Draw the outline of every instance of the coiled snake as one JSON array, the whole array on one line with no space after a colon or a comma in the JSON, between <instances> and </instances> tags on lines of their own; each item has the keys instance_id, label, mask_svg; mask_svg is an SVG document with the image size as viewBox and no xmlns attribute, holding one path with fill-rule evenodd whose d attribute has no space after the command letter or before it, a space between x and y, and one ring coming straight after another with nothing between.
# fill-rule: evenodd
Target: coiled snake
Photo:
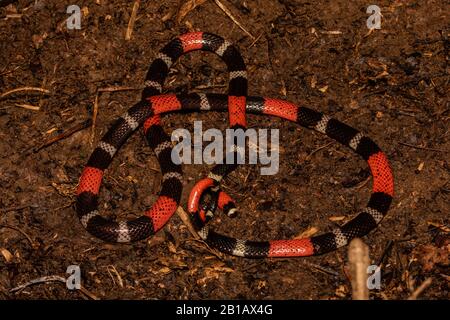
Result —
<instances>
[{"instance_id":1,"label":"coiled snake","mask_svg":"<svg viewBox=\"0 0 450 320\"><path fill-rule=\"evenodd\" d=\"M367 161L373 177L373 187L371 196L367 205L357 216L342 226L322 235L301 239L264 241L260 242L235 239L215 232L205 223L209 220L201 206L202 195L213 190L218 207L228 213L235 211L235 205L231 198L219 189L218 184L237 165L216 165L207 178L202 180L196 184L189 197L188 210L191 214L194 226L203 240L220 251L233 255L252 258L306 256L322 254L336 249L347 244L352 238L364 236L377 226L386 214L392 201L394 190L393 176L386 156L371 139L355 129L335 119L306 107L296 105L284 100L262 97L247 97L247 82L244 62L236 48L227 41L213 34L197 32L183 35L173 40L163 48L151 65L147 75L142 100L129 109L109 130L93 152L81 176L77 193L76 210L83 226L93 235L106 241L115 242L129 242L146 238L161 229L173 214L179 204L182 190L182 171L180 166L173 163L171 159L172 145L169 137L158 123L161 114L170 112L219 111L229 110L231 128L246 128L245 112L279 117L288 120L326 135L351 149ZM106 219L98 213L98 195L104 171L111 162L113 157L126 140L143 123L144 132L149 145L154 151L160 164L163 177L161 190L155 205L136 220L115 222ZM161 95L163 84L171 66L180 55L195 50L215 51L226 63L230 74L229 95L217 94Z\"/></svg>"}]
</instances>

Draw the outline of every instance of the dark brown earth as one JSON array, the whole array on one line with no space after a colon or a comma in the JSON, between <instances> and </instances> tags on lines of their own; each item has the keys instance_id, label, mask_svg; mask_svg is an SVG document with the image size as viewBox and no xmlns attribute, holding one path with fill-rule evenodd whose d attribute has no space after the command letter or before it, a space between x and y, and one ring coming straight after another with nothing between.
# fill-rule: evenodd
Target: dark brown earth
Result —
<instances>
[{"instance_id":1,"label":"dark brown earth","mask_svg":"<svg viewBox=\"0 0 450 320\"><path fill-rule=\"evenodd\" d=\"M177 214L154 238L129 245L110 245L93 238L82 228L73 209L74 193L81 171L94 147L113 121L139 99L147 68L159 49L173 37L190 30L210 31L227 38L239 47L249 68L250 94L282 98L326 113L362 131L374 139L387 154L394 172L396 195L390 212L380 226L363 240L369 245L372 263L382 263L382 290L371 290L373 299L406 299L424 280L431 279L431 283L419 296L424 299L448 299L450 277L448 257L450 248L449 233L450 153L448 92L449 6L445 1L378 1L383 16L381 29L370 32L366 27L368 1L221 1L256 39L247 35L212 1L205 1L177 22L180 6L186 1L141 1L131 39L124 40L133 5L131 1L105 0L76 2L84 11L81 30L67 30L63 21L68 17L65 8L74 1L21 1L0 9L0 95L21 87L39 87L49 90L48 94L29 91L7 94L0 98L0 299L80 299L86 296L79 291L70 291L61 283L42 283L14 293L9 290L36 278L54 275L65 276L68 265L81 266L83 287L100 299L350 299L351 295L346 247L320 257L254 260L216 255L194 239ZM229 235L262 240L295 237L315 226L320 233L346 221L366 205L371 188L367 164L344 147L319 134L275 118L248 116L250 127L281 128L280 172L274 176L261 176L254 166L243 166L226 181L225 187L237 200L241 213L234 221L226 217L213 221L216 228ZM151 205L160 186L160 174L156 160L140 133L136 133L117 155L104 180L100 202L102 213L120 218L138 216ZM213 54L194 53L183 57L174 66L166 88L166 92L225 92L227 81L226 66ZM204 128L227 128L227 115L218 114L166 115L163 122L168 131L183 127L192 130L194 120L205 120ZM87 128L33 153L33 148L91 118L98 89L130 86L133 90L98 93L98 115L91 145L91 130ZM185 165L183 206L192 184L209 172L206 165ZM36 106L39 110L21 108L20 104Z\"/></svg>"}]
</instances>

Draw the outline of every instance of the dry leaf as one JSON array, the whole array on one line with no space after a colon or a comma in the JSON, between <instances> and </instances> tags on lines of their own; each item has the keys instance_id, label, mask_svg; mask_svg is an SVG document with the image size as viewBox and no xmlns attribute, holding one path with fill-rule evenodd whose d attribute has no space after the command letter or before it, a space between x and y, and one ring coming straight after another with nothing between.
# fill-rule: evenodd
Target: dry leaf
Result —
<instances>
[{"instance_id":1,"label":"dry leaf","mask_svg":"<svg viewBox=\"0 0 450 320\"><path fill-rule=\"evenodd\" d=\"M347 288L343 285L340 285L335 291L335 295L342 298L346 297L346 296L348 292Z\"/></svg>"},{"instance_id":2,"label":"dry leaf","mask_svg":"<svg viewBox=\"0 0 450 320\"><path fill-rule=\"evenodd\" d=\"M450 264L449 255L450 257L450 245L439 248L435 246L431 245L423 245L416 248L413 255L419 262L423 267L424 271L428 272L432 270L436 264L444 266L449 266Z\"/></svg>"},{"instance_id":3,"label":"dry leaf","mask_svg":"<svg viewBox=\"0 0 450 320\"><path fill-rule=\"evenodd\" d=\"M218 279L220 275L224 274L225 273L230 273L235 272L235 270L227 267L219 266L224 263L220 262L217 262L213 267L208 267L204 269L204 271L205 277L201 278L202 279L197 280L197 284L201 285L205 285L208 281L214 279Z\"/></svg>"},{"instance_id":4,"label":"dry leaf","mask_svg":"<svg viewBox=\"0 0 450 320\"><path fill-rule=\"evenodd\" d=\"M133 182L131 183L137 184L138 182L138 180L132 176L131 177L130 175L126 177L128 181Z\"/></svg>"},{"instance_id":5,"label":"dry leaf","mask_svg":"<svg viewBox=\"0 0 450 320\"><path fill-rule=\"evenodd\" d=\"M175 245L171 242L169 240L168 245L169 252L170 252L174 254L178 253L177 252Z\"/></svg>"},{"instance_id":6,"label":"dry leaf","mask_svg":"<svg viewBox=\"0 0 450 320\"><path fill-rule=\"evenodd\" d=\"M267 282L264 280L259 280L258 283L257 287L259 290L266 287Z\"/></svg>"},{"instance_id":7,"label":"dry leaf","mask_svg":"<svg viewBox=\"0 0 450 320\"><path fill-rule=\"evenodd\" d=\"M88 7L84 6L86 7L81 8L81 12L82 12L84 17L88 16L89 12L89 11Z\"/></svg>"},{"instance_id":8,"label":"dry leaf","mask_svg":"<svg viewBox=\"0 0 450 320\"><path fill-rule=\"evenodd\" d=\"M281 83L282 87L281 85L280 94L283 96L287 96L287 90L285 84L285 83L282 79Z\"/></svg>"},{"instance_id":9,"label":"dry leaf","mask_svg":"<svg viewBox=\"0 0 450 320\"><path fill-rule=\"evenodd\" d=\"M427 221L427 224L435 227L445 232L450 232L450 228L445 225L429 221L428 223Z\"/></svg>"},{"instance_id":10,"label":"dry leaf","mask_svg":"<svg viewBox=\"0 0 450 320\"><path fill-rule=\"evenodd\" d=\"M76 188L76 186L69 184L58 184L54 182L52 182L52 185L61 196L70 197L71 197L75 194Z\"/></svg>"},{"instance_id":11,"label":"dry leaf","mask_svg":"<svg viewBox=\"0 0 450 320\"><path fill-rule=\"evenodd\" d=\"M335 222L344 220L347 217L343 216L334 216L327 218L331 221Z\"/></svg>"},{"instance_id":12,"label":"dry leaf","mask_svg":"<svg viewBox=\"0 0 450 320\"><path fill-rule=\"evenodd\" d=\"M167 267L164 267L160 269L156 272L159 274L167 274L172 272L172 270L171 269Z\"/></svg>"},{"instance_id":13,"label":"dry leaf","mask_svg":"<svg viewBox=\"0 0 450 320\"><path fill-rule=\"evenodd\" d=\"M417 168L418 173L419 172L422 171L424 166L424 162L421 162Z\"/></svg>"},{"instance_id":14,"label":"dry leaf","mask_svg":"<svg viewBox=\"0 0 450 320\"><path fill-rule=\"evenodd\" d=\"M323 94L324 93L328 90L328 85L323 86L325 87L319 88L319 92L320 90Z\"/></svg>"},{"instance_id":15,"label":"dry leaf","mask_svg":"<svg viewBox=\"0 0 450 320\"><path fill-rule=\"evenodd\" d=\"M10 251L5 248L0 248L0 251L3 256L8 263L13 259L13 255L10 252Z\"/></svg>"}]
</instances>

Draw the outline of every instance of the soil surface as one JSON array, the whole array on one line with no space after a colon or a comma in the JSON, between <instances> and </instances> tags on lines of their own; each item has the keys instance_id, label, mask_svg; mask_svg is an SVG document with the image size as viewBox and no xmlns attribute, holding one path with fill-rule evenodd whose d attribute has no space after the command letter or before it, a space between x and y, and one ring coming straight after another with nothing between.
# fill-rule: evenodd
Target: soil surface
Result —
<instances>
[{"instance_id":1,"label":"soil surface","mask_svg":"<svg viewBox=\"0 0 450 320\"><path fill-rule=\"evenodd\" d=\"M387 155L395 176L395 197L391 209L379 227L363 239L370 248L371 263L382 265L381 288L369 291L372 299L405 299L427 280L419 299L449 299L449 195L450 191L449 86L449 4L445 1L377 1L382 13L381 28L370 31L366 25L368 1L256 1L220 0L251 35L247 34L212 1L196 1L200 5L183 15L183 1L141 1L129 41L125 37L134 2L119 0L77 1L82 14L80 31L66 29L67 9L74 1L21 0L0 9L0 299L81 299L86 298L119 299L351 299L351 289L348 268L347 247L319 257L253 260L217 254L194 238L177 214L153 238L127 245L106 244L85 232L74 211L74 193L81 172L97 142L117 117L139 100L147 68L159 49L175 36L192 30L216 33L238 45L249 69L249 94L281 98L319 110L354 127L373 138ZM236 200L241 213L234 219L218 215L213 227L228 235L257 240L296 237L315 228L319 234L347 221L367 205L372 183L367 164L348 149L322 135L277 118L248 115L249 127L280 129L280 171L274 176L260 176L258 166L243 165L225 181L224 187ZM106 173L100 195L101 214L119 219L137 217L154 202L162 179L158 163L139 130L127 141ZM227 83L226 65L215 55L198 52L183 56L172 68L164 92L226 92ZM194 120L204 120L203 128L227 129L226 113L171 114L162 118L168 133L178 128L193 130ZM10 290L42 276L67 277L66 270L69 265L80 265L83 291L69 291L62 282L45 282L17 290ZM206 175L210 165L184 165L183 207L193 183ZM91 117L97 100L98 113L95 126L76 131ZM47 145L48 141L72 130L76 133ZM9 90L34 86L47 91Z\"/></svg>"}]
</instances>

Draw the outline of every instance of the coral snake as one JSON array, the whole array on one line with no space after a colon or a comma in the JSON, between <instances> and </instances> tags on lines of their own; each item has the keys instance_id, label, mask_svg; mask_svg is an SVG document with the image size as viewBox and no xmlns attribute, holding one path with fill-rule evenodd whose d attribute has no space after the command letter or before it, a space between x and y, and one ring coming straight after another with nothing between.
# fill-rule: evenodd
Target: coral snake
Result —
<instances>
[{"instance_id":1,"label":"coral snake","mask_svg":"<svg viewBox=\"0 0 450 320\"><path fill-rule=\"evenodd\" d=\"M182 167L171 162L172 144L169 137L160 125L160 115L169 112L224 111L228 109L231 127L246 129L245 113L269 115L282 118L322 133L348 147L367 161L373 177L373 190L366 208L348 222L330 232L309 238L288 240L256 241L241 240L219 234L209 229L207 224L217 206L230 215L235 212L235 205L230 196L220 190L219 183L230 172L235 169L236 165L216 165L207 177L196 184L190 194L188 205L194 227L202 239L211 246L223 252L238 256L253 258L306 256L322 254L336 249L347 244L352 238L364 236L377 226L387 213L393 197L394 189L393 176L386 156L372 140L352 127L319 112L279 99L247 96L247 83L245 65L238 50L229 42L218 36L209 33L197 32L186 34L176 38L167 44L159 53L151 65L147 74L142 99L117 120L104 136L94 150L81 175L77 192L76 210L82 224L91 234L103 240L111 242L130 242L146 238L161 229L177 209L180 201L182 189ZM112 221L100 216L98 209L98 195L104 171L109 165L118 150L132 133L142 124L148 144L154 151L160 164L163 178L159 196L154 205L139 218L128 221ZM165 94L161 96L164 81L172 64L183 54L195 50L201 50L213 52L220 56L226 64L230 75L229 88L229 95L196 93L185 95ZM203 197L208 193L213 196L213 204L203 205ZM233 154L236 161L237 154Z\"/></svg>"}]
</instances>

